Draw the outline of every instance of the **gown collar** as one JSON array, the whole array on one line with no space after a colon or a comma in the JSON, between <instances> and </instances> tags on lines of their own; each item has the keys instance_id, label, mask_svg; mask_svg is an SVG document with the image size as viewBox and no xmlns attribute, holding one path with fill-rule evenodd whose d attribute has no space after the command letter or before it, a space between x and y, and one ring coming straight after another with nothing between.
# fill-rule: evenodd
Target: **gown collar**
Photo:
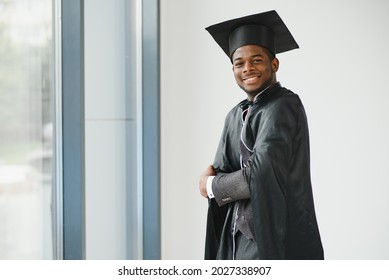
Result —
<instances>
[{"instance_id":1,"label":"gown collar","mask_svg":"<svg viewBox=\"0 0 389 280\"><path fill-rule=\"evenodd\" d=\"M250 106L257 103L271 92L275 90L275 89L279 89L281 86L280 82L276 82L269 86L259 93L254 97L254 101L250 101L249 99L243 100L240 105L240 107L244 110L248 108Z\"/></svg>"}]
</instances>

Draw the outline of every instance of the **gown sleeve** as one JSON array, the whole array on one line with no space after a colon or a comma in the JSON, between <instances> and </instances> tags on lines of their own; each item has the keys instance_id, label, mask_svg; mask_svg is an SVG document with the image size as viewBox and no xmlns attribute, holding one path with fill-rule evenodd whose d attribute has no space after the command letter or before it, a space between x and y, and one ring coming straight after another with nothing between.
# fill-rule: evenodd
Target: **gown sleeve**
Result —
<instances>
[{"instance_id":1,"label":"gown sleeve","mask_svg":"<svg viewBox=\"0 0 389 280\"><path fill-rule=\"evenodd\" d=\"M251 172L248 184L250 189L251 203L254 215L253 219L256 239L258 246L260 259L279 259L320 258L320 243L314 209L310 175L309 144L308 127L304 109L298 96L294 94L290 94L276 100L263 112L261 121L256 135L255 150L249 161ZM313 251L315 256L310 256Z\"/></svg>"}]
</instances>

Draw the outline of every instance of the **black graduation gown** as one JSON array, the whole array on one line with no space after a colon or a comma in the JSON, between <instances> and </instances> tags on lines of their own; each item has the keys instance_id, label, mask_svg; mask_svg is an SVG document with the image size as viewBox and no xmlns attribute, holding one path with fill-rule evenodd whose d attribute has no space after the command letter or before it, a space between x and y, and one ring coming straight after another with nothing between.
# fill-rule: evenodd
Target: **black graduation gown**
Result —
<instances>
[{"instance_id":1,"label":"black graduation gown","mask_svg":"<svg viewBox=\"0 0 389 280\"><path fill-rule=\"evenodd\" d=\"M249 186L253 216L255 239L258 247L259 259L324 259L322 245L315 214L310 175L310 162L308 129L306 116L302 103L297 95L276 83L260 95L252 106L249 121L255 140L254 150L249 159L250 175L247 181ZM243 172L240 166L240 134L242 126L241 116L243 103L248 101L242 101L229 112L226 118L222 135L214 161L215 174L221 173ZM226 241L221 239L229 204L219 207L214 199L210 199L207 220L205 259L215 259L220 245Z\"/></svg>"}]
</instances>

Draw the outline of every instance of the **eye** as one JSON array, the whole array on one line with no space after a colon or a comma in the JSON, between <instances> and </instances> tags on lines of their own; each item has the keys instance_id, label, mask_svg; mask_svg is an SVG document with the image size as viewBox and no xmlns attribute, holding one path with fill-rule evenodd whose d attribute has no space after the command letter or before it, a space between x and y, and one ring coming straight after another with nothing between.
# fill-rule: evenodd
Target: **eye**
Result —
<instances>
[{"instance_id":1,"label":"eye","mask_svg":"<svg viewBox=\"0 0 389 280\"><path fill-rule=\"evenodd\" d=\"M243 63L241 62L237 62L233 65L237 68L239 68L243 66Z\"/></svg>"},{"instance_id":2,"label":"eye","mask_svg":"<svg viewBox=\"0 0 389 280\"><path fill-rule=\"evenodd\" d=\"M261 63L263 60L260 58L254 58L253 61L255 63Z\"/></svg>"}]
</instances>

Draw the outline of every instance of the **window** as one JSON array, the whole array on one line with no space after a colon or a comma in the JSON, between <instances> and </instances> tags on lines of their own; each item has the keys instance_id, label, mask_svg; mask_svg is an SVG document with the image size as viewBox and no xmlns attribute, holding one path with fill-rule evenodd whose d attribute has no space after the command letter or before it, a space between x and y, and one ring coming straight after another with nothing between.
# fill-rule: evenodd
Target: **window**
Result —
<instances>
[{"instance_id":1,"label":"window","mask_svg":"<svg viewBox=\"0 0 389 280\"><path fill-rule=\"evenodd\" d=\"M53 210L53 170L52 166L53 150L53 76L53 48L52 35L53 31L52 0L0 0L0 259L53 259Z\"/></svg>"}]
</instances>

